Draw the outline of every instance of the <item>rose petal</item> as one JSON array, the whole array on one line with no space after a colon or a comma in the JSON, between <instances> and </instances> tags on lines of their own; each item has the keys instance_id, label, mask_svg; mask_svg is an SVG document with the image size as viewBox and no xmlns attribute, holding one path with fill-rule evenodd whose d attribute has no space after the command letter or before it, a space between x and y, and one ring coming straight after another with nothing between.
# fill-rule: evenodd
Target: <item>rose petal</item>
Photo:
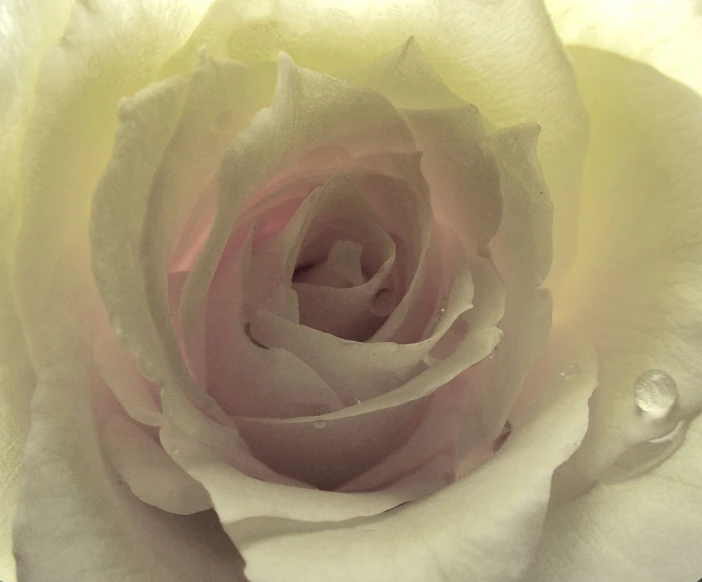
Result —
<instances>
[{"instance_id":1,"label":"rose petal","mask_svg":"<svg viewBox=\"0 0 702 582\"><path fill-rule=\"evenodd\" d=\"M613 3L606 0L546 0L548 11L559 35L566 44L584 45L609 51L654 66L657 70L702 94L702 76L700 72L702 64L702 17L697 0L669 0L662 2L655 0L639 0L635 2Z\"/></svg>"},{"instance_id":2,"label":"rose petal","mask_svg":"<svg viewBox=\"0 0 702 582\"><path fill-rule=\"evenodd\" d=\"M209 497L199 483L188 476L165 452L160 443L137 424L122 416L113 414L101 421L100 431L108 458L120 476L127 484L134 495L144 502L170 513L188 515L208 509L212 507Z\"/></svg>"},{"instance_id":3,"label":"rose petal","mask_svg":"<svg viewBox=\"0 0 702 582\"><path fill-rule=\"evenodd\" d=\"M423 151L422 171L429 183L432 195L432 208L437 221L443 226L456 232L470 253L475 255L494 235L500 223L502 209L499 176L493 154L485 147L486 136L481 115L474 106L466 105L457 109L405 110L403 114L412 128L419 149Z\"/></svg>"},{"instance_id":4,"label":"rose petal","mask_svg":"<svg viewBox=\"0 0 702 582\"><path fill-rule=\"evenodd\" d=\"M523 581L528 582L541 582L545 580L566 580L576 582L588 582L594 580L634 580L642 582L658 582L662 580L696 580L702 571L702 556L698 550L702 545L702 474L699 463L691 462L698 459L702 444L701 420L694 421L682 448L663 464L648 474L632 480L610 485L598 485L584 496L550 512L546 521L544 535L533 563Z\"/></svg>"},{"instance_id":5,"label":"rose petal","mask_svg":"<svg viewBox=\"0 0 702 582\"><path fill-rule=\"evenodd\" d=\"M3 196L0 205L3 259L15 251L5 244L18 233L19 216L4 200L6 193L14 199L18 192L20 149L7 150L5 145L23 135L22 230L16 247L17 271L13 276L28 343L35 362L52 363L65 357L63 351L83 350L82 341L90 337L98 303L87 265L87 211L98 175L110 154L118 98L132 93L149 81L165 59L190 34L207 5L146 2L133 3L91 2L90 6L59 1L39 5L13 2L3 4L2 64L3 78L3 112L1 139ZM71 8L71 18L62 42L46 53L62 33ZM12 72L4 66L6 58L13 62ZM24 365L19 357L6 366ZM133 18L123 18L125 9L133 13ZM23 42L13 47L19 33ZM39 549L42 558L51 553ZM9 226L4 217L13 217ZM19 55L20 46L28 52ZM14 339L18 348L20 333Z\"/></svg>"},{"instance_id":6,"label":"rose petal","mask_svg":"<svg viewBox=\"0 0 702 582\"><path fill-rule=\"evenodd\" d=\"M108 162L115 127L118 100L152 81L156 72L193 30L207 6L197 3L128 1L121 3L99 1L75 6L61 43L54 47L43 62L33 98L40 106L34 108L26 126L23 163L26 170L23 176L22 227L17 247L18 287L24 321L31 330L28 339L31 349L39 354L50 354L49 361L56 357L55 346L66 344L65 328L57 322L72 318L71 324L84 338L90 336L98 308L89 273L81 266L89 264L87 238L88 210L100 172ZM75 297L80 297L84 311L74 308L68 316L65 305L75 306ZM124 19L125 9L134 15Z\"/></svg>"},{"instance_id":7,"label":"rose petal","mask_svg":"<svg viewBox=\"0 0 702 582\"><path fill-rule=\"evenodd\" d=\"M216 412L216 403L197 390L183 359L168 307L167 275L171 251L185 212L209 179L229 141L245 126L254 111L266 104L267 67L246 67L229 62L216 62L204 58L190 78L153 86L122 106L123 123L118 134L115 152L96 193L93 226L94 267L105 305L124 345L136 353L141 370L151 379L185 390L194 398ZM123 199L125 191L134 197L134 204L128 204ZM186 343L198 341L185 334ZM241 92L242 85L251 93ZM146 224L143 235L138 230Z\"/></svg>"},{"instance_id":8,"label":"rose petal","mask_svg":"<svg viewBox=\"0 0 702 582\"><path fill-rule=\"evenodd\" d=\"M273 102L270 107L256 116L251 126L232 146L220 169L218 211L206 244L191 274L184 290L181 317L184 328L193 330L201 320L211 282L240 211L249 197L286 168L309 153L330 144L344 146L351 154L369 153L376 150L405 152L413 150L413 140L409 130L392 106L381 96L297 66L284 54L280 58L278 84Z\"/></svg>"},{"instance_id":9,"label":"rose petal","mask_svg":"<svg viewBox=\"0 0 702 582\"><path fill-rule=\"evenodd\" d=\"M398 108L415 109L433 109L459 107L466 104L462 99L452 93L424 55L415 37L410 37L404 45L379 57L373 61L356 68L335 73L340 78L382 93Z\"/></svg>"},{"instance_id":10,"label":"rose petal","mask_svg":"<svg viewBox=\"0 0 702 582\"><path fill-rule=\"evenodd\" d=\"M569 320L594 337L601 356L601 383L593 398L591 426L580 450L558 474L557 485L563 494L574 495L586 488L630 447L672 432L680 420L692 418L702 410L700 339L699 329L702 322L700 291L702 246L699 233L700 202L702 195L699 158L702 153L702 101L698 95L648 67L608 53L582 48L573 51L583 93L592 115L592 147L586 168L586 200L582 208L580 254L566 286L554 295L557 319ZM650 369L660 369L670 375L676 384L678 397L675 410L659 421L639 412L632 393L637 376Z\"/></svg>"},{"instance_id":11,"label":"rose petal","mask_svg":"<svg viewBox=\"0 0 702 582\"><path fill-rule=\"evenodd\" d=\"M167 424L161 429L160 437L166 451L187 473L201 483L209 493L220 520L225 524L249 523L252 527L260 518L273 518L272 523L280 519L310 522L324 522L345 520L365 516L375 515L393 507L406 500L394 493L379 493L345 494L287 485L252 478L223 461L206 447Z\"/></svg>"},{"instance_id":12,"label":"rose petal","mask_svg":"<svg viewBox=\"0 0 702 582\"><path fill-rule=\"evenodd\" d=\"M489 245L492 257L504 282L506 301L504 317L499 325L505 334L488 368L479 378L477 392L483 396L481 422L486 440L491 443L500 433L529 369L542 352L548 340L551 321L551 299L547 290L541 288L550 268L552 251L551 230L553 211L548 189L541 174L536 145L539 129L534 126L523 126L499 132L493 136L491 142L499 172L503 204L502 220L497 233Z\"/></svg>"},{"instance_id":13,"label":"rose petal","mask_svg":"<svg viewBox=\"0 0 702 582\"><path fill-rule=\"evenodd\" d=\"M253 309L264 309L297 323L298 317L287 315L285 307L286 295L289 291L297 265L322 258L313 256L320 242L316 238L321 228L329 228L332 237L347 236L363 240L369 237L375 244L382 244L387 237L383 235L378 217L360 190L341 174L335 174L324 186L317 189L304 199L295 213L277 235L272 238L269 243L254 251L249 273L246 302ZM302 246L309 242L309 247L305 253ZM351 224L345 224L347 218Z\"/></svg>"},{"instance_id":14,"label":"rose petal","mask_svg":"<svg viewBox=\"0 0 702 582\"><path fill-rule=\"evenodd\" d=\"M168 308L168 266L177 236L198 195L215 173L222 156L231 143L249 123L254 113L269 104L272 97L275 79L275 68L271 62L245 66L229 61L220 62L204 58L192 76L188 96L184 103L177 126L154 175L145 212L140 243L141 272L143 277L146 300L170 369L178 386L185 387L193 383L192 372L186 366ZM197 334L184 333L183 337L188 353L195 354L203 345ZM188 294L184 290L181 300Z\"/></svg>"},{"instance_id":15,"label":"rose petal","mask_svg":"<svg viewBox=\"0 0 702 582\"><path fill-rule=\"evenodd\" d=\"M426 405L423 400L485 357L499 341L500 333L494 326L501 314L501 283L487 261L476 261L474 268L481 287L481 303L468 313L468 330L458 339L449 354L428 368L421 362L422 371L413 371L414 376L404 384L392 383L381 387L384 391L369 400L356 399L350 407L331 413L302 415L295 418L280 419L264 418L255 419L237 418L237 423L257 454L278 470L322 484L327 488L334 487L366 470L403 444ZM348 392L348 398L365 388L359 382L371 383L393 359L400 359L404 354L391 344L363 344L348 341L337 366L345 365L348 358L358 358L358 370L348 367L346 384L339 376L340 388ZM313 365L332 371L322 358L318 358ZM337 459L332 463L319 462L319 456ZM375 346L378 350L357 351L362 346ZM310 350L308 356L317 358L316 350ZM320 342L316 349L324 349L325 342ZM404 418L404 425L397 423ZM369 368L375 372L368 375Z\"/></svg>"},{"instance_id":16,"label":"rose petal","mask_svg":"<svg viewBox=\"0 0 702 582\"><path fill-rule=\"evenodd\" d=\"M237 427L254 455L277 472L326 490L334 490L342 483L365 471L404 444L416 427L425 411L427 402L416 399L393 407L358 415L352 415L328 421L320 417L303 422L273 422L260 419L238 417L236 421Z\"/></svg>"},{"instance_id":17,"label":"rose petal","mask_svg":"<svg viewBox=\"0 0 702 582\"><path fill-rule=\"evenodd\" d=\"M513 0L497 3L466 3L461 0L448 0L439 4L426 0L391 0L380 2L336 2L332 8L326 0L288 0L259 4L255 10L222 0L214 3L197 32L171 64L176 67L193 62L199 48L204 45L214 52L243 60L271 59L283 49L301 64L329 74L366 63L396 49L413 36L427 58L453 93L477 106L497 127L536 122L544 129L538 152L556 207L554 232L559 242L551 276L556 280L569 265L574 255L581 166L587 142L587 120L570 63L543 4L526 0ZM418 80L425 81L421 65Z\"/></svg>"},{"instance_id":18,"label":"rose petal","mask_svg":"<svg viewBox=\"0 0 702 582\"><path fill-rule=\"evenodd\" d=\"M241 560L233 546L223 536L220 527L207 515L182 517L162 512L139 502L117 478L102 457L90 406L89 377L84 368L72 358L57 362L48 377L39 380L33 404L33 422L26 450L22 491L15 528L15 554L18 566L18 579L29 582L91 580L98 582L111 582L116 579L143 582L176 580L184 582L204 577L214 581L230 581L241 572Z\"/></svg>"},{"instance_id":19,"label":"rose petal","mask_svg":"<svg viewBox=\"0 0 702 582\"><path fill-rule=\"evenodd\" d=\"M406 477L411 481L424 482L424 486L418 488L416 494L418 499L449 484L454 474L455 459L452 450L455 444L455 423L472 423L476 420L465 414L465 410L456 406L453 397L453 384L460 381L460 375L455 380L437 390L431 400L430 407L419 426L413 431L409 439L403 446L363 473L344 483L337 490L347 492L370 490L376 490L387 487L390 483L395 487L408 485L397 481Z\"/></svg>"},{"instance_id":20,"label":"rose petal","mask_svg":"<svg viewBox=\"0 0 702 582\"><path fill-rule=\"evenodd\" d=\"M222 271L217 273L208 299L206 344L208 376L208 390L229 413L250 416L290 417L299 415L301 410L313 410L317 413L340 410L344 403L316 371L289 351L261 344L253 333L245 302L246 279L250 271L251 239L247 239L243 248L231 264L221 265Z\"/></svg>"},{"instance_id":21,"label":"rose petal","mask_svg":"<svg viewBox=\"0 0 702 582\"><path fill-rule=\"evenodd\" d=\"M266 312L257 312L254 329L257 337L266 345L284 348L312 367L347 404L381 397L402 383L412 370L439 341L459 316L471 308L473 284L470 274L471 265L467 264L457 273L447 301L444 314L430 337L412 344L399 344L391 342L371 342L361 343L336 337L318 330L298 325ZM500 335L495 327L497 319L470 331L469 335L482 347ZM477 362L488 353L471 355L471 362ZM481 306L477 305L473 308L482 312Z\"/></svg>"},{"instance_id":22,"label":"rose petal","mask_svg":"<svg viewBox=\"0 0 702 582\"><path fill-rule=\"evenodd\" d=\"M136 366L134 356L122 348L110 330L99 337L93 345L93 351L96 365L103 380L129 415L140 423L150 426L160 426L163 422L160 406L153 394L151 385L139 372Z\"/></svg>"},{"instance_id":23,"label":"rose petal","mask_svg":"<svg viewBox=\"0 0 702 582\"><path fill-rule=\"evenodd\" d=\"M302 273L296 280L301 280L316 286L326 286L334 288L347 288L361 285L365 282L361 262L363 250L363 245L354 241L342 240L336 240L325 259L319 264Z\"/></svg>"},{"instance_id":24,"label":"rose petal","mask_svg":"<svg viewBox=\"0 0 702 582\"><path fill-rule=\"evenodd\" d=\"M196 409L186 397L177 391L163 391L162 396L163 411L169 427L197 445L197 447L207 450L209 455L216 455L220 462L225 463L236 471L257 480L306 488L311 486L291 477L279 474L255 458L235 426L231 423L224 425L212 419Z\"/></svg>"},{"instance_id":25,"label":"rose petal","mask_svg":"<svg viewBox=\"0 0 702 582\"><path fill-rule=\"evenodd\" d=\"M20 227L19 206L21 191L19 185L22 150L21 146L26 128L24 123L33 103L33 94L42 60L63 33L72 3L68 0L60 0L40 6L28 6L19 1L3 2L2 19L2 34L0 38L0 70L4 79L2 89L2 109L0 113L0 159L4 160L0 168L0 181L3 185L0 201L0 247L3 257L9 257L12 246L12 241Z\"/></svg>"},{"instance_id":26,"label":"rose petal","mask_svg":"<svg viewBox=\"0 0 702 582\"><path fill-rule=\"evenodd\" d=\"M516 581L527 566L537 545L548 504L552 472L578 445L587 427L587 400L596 384L595 353L588 345L563 341L556 347L549 374L541 376L542 404L489 462L463 479L427 498L375 517L335 525L264 522L257 524L224 520L224 527L246 559L246 575L254 580L315 582L333 579L341 581L401 579L410 582L481 580L490 581ZM577 353L583 374L564 392L557 370L565 363L559 356L561 346L569 362L572 353Z\"/></svg>"},{"instance_id":27,"label":"rose petal","mask_svg":"<svg viewBox=\"0 0 702 582\"><path fill-rule=\"evenodd\" d=\"M2 469L2 476L0 480L0 515L4 516L0 524L0 577L8 582L15 577L15 568L11 550L11 528L20 487L22 458L26 439L30 426L30 402L35 382L34 372L28 355L21 324L16 313L15 301L11 294L11 287L4 262L0 258L0 360L1 364L0 369L0 465Z\"/></svg>"}]
</instances>

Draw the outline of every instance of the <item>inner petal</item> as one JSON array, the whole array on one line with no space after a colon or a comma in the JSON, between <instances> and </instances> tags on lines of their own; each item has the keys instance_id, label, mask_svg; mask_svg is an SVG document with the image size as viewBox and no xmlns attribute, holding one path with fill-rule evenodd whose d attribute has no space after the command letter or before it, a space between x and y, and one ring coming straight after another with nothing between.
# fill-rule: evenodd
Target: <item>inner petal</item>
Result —
<instances>
[{"instance_id":1,"label":"inner petal","mask_svg":"<svg viewBox=\"0 0 702 582\"><path fill-rule=\"evenodd\" d=\"M301 282L337 288L346 288L361 285L367 281L368 277L364 274L361 263L361 258L363 251L363 246L358 242L347 240L338 240L334 244L325 259L321 262L314 265L297 267L293 276L293 282Z\"/></svg>"},{"instance_id":2,"label":"inner petal","mask_svg":"<svg viewBox=\"0 0 702 582\"><path fill-rule=\"evenodd\" d=\"M393 252L373 277L361 285L347 288L342 288L299 282L292 284L299 301L300 324L331 334L339 338L358 341L364 341L371 337L385 320L387 316L397 304L399 297L397 291L391 287L390 275L395 261L394 247Z\"/></svg>"}]
</instances>

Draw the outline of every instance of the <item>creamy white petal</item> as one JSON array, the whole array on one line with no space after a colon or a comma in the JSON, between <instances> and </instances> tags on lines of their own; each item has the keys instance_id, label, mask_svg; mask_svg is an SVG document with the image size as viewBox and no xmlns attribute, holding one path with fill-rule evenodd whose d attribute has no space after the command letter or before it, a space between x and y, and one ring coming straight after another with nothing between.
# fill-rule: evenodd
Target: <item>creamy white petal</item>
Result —
<instances>
[{"instance_id":1,"label":"creamy white petal","mask_svg":"<svg viewBox=\"0 0 702 582\"><path fill-rule=\"evenodd\" d=\"M253 327L245 301L251 264L251 238L247 238L237 255L220 266L208 295L206 330L206 357L208 376L208 390L228 413L241 416L286 418L303 414L336 411L343 408L343 402L313 368L289 351L261 343L261 338ZM272 293L277 296L276 289L264 278L262 287L252 289L263 298ZM274 260L272 274L280 276L281 269L280 260ZM259 263L258 268L264 271Z\"/></svg>"},{"instance_id":2,"label":"creamy white petal","mask_svg":"<svg viewBox=\"0 0 702 582\"><path fill-rule=\"evenodd\" d=\"M214 581L235 580L241 571L241 559L210 514L195 516L177 516L158 510L138 501L103 459L91 406L89 371L73 358L67 357L53 367L46 377L40 378L33 403L33 421L26 451L23 484L14 536L19 581L28 582L91 580L98 582L121 580L140 582L190 581L199 577Z\"/></svg>"},{"instance_id":3,"label":"creamy white petal","mask_svg":"<svg viewBox=\"0 0 702 582\"><path fill-rule=\"evenodd\" d=\"M416 109L433 109L465 106L466 102L451 92L423 54L419 45L413 36L404 45L360 67L336 73L339 78L376 90L388 98L397 108Z\"/></svg>"},{"instance_id":4,"label":"creamy white petal","mask_svg":"<svg viewBox=\"0 0 702 582\"><path fill-rule=\"evenodd\" d=\"M558 33L566 44L589 46L614 52L623 56L652 65L658 70L702 94L702 13L698 0L643 0L616 2L605 0L546 0L546 5Z\"/></svg>"},{"instance_id":5,"label":"creamy white petal","mask_svg":"<svg viewBox=\"0 0 702 582\"><path fill-rule=\"evenodd\" d=\"M134 495L142 501L167 512L182 515L188 515L206 510L212 507L209 497L201 485L186 474L165 452L155 433L150 435L143 427L121 415L112 414L101 419L99 432L108 459L119 475L126 483Z\"/></svg>"},{"instance_id":6,"label":"creamy white petal","mask_svg":"<svg viewBox=\"0 0 702 582\"><path fill-rule=\"evenodd\" d=\"M197 69L189 78L175 79L151 86L131 100L121 103L122 123L119 129L113 156L97 190L92 223L93 264L102 297L120 341L137 356L137 363L146 376L160 384L183 390L212 410L217 410L217 404L198 390L183 357L169 309L168 274L172 248L185 215L209 180L229 142L241 131L255 111L266 104L266 80L270 71L265 67L247 67L229 62L215 62L204 57ZM187 345L199 345L197 333L183 334Z\"/></svg>"},{"instance_id":7,"label":"creamy white petal","mask_svg":"<svg viewBox=\"0 0 702 582\"><path fill-rule=\"evenodd\" d=\"M245 60L272 59L283 49L301 64L329 74L366 64L404 45L413 36L426 58L453 93L478 107L498 128L536 121L544 128L538 151L556 207L554 232L560 243L556 251L553 273L556 279L569 264L574 252L581 166L587 140L587 120L570 64L543 4L529 0L512 0L497 3L448 0L440 3L423 0L346 1L330 4L325 0L267 0L250 7L221 0L214 3L197 32L175 61L182 67L193 60L199 47L203 45L222 54ZM417 81L426 81L426 65L418 65Z\"/></svg>"},{"instance_id":8,"label":"creamy white petal","mask_svg":"<svg viewBox=\"0 0 702 582\"><path fill-rule=\"evenodd\" d=\"M505 314L499 325L505 335L479 382L479 393L484 397L481 421L487 439L490 443L498 436L507 419L511 407L518 395L529 369L544 349L549 337L552 304L549 292L542 286L551 266L552 250L552 227L553 207L539 165L536 145L539 129L535 126L522 126L500 131L490 140L499 171L503 203L502 219L495 237L489 245L493 260L505 285Z\"/></svg>"},{"instance_id":9,"label":"creamy white petal","mask_svg":"<svg viewBox=\"0 0 702 582\"><path fill-rule=\"evenodd\" d=\"M433 214L442 228L449 228L457 235L471 255L480 252L495 233L500 223L502 211L502 200L499 175L494 155L489 149L481 115L474 106L464 105L453 109L407 110L402 112L413 131L419 149L423 152L421 168L429 184Z\"/></svg>"},{"instance_id":10,"label":"creamy white petal","mask_svg":"<svg viewBox=\"0 0 702 582\"><path fill-rule=\"evenodd\" d=\"M27 117L33 102L33 93L42 60L64 31L72 3L68 0L37 4L16 0L7 0L0 9L0 74L3 80L0 89L0 159L4 160L0 168L0 182L3 186L0 198L0 245L4 259L10 256L14 238L20 226L20 208L19 199L23 191L19 183L22 146L27 125Z\"/></svg>"},{"instance_id":11,"label":"creamy white petal","mask_svg":"<svg viewBox=\"0 0 702 582\"><path fill-rule=\"evenodd\" d=\"M297 66L283 54L279 61L278 86L271 106L256 116L248 129L234 142L220 168L218 208L208 239L184 289L181 311L184 326L200 320L204 311L209 287L240 212L249 198L310 153L328 145L341 146L353 154L362 154L374 151L413 151L414 145L411 133L390 103L379 95Z\"/></svg>"},{"instance_id":12,"label":"creamy white petal","mask_svg":"<svg viewBox=\"0 0 702 582\"><path fill-rule=\"evenodd\" d=\"M98 306L90 275L82 265L88 265L88 211L99 175L109 159L117 118L118 101L152 81L157 71L172 52L179 48L197 24L207 5L166 1L103 1L75 4L62 40L51 50L42 64L34 95L36 104L27 123L23 157L22 229L17 246L18 287L23 318L30 327L28 342L38 359L66 341L64 330L58 322L71 318L71 324L87 338ZM63 306L74 305L76 297L82 297L83 312L77 309L68 314Z\"/></svg>"},{"instance_id":13,"label":"creamy white petal","mask_svg":"<svg viewBox=\"0 0 702 582\"><path fill-rule=\"evenodd\" d=\"M231 143L247 126L255 113L270 103L275 81L275 68L270 62L248 66L228 61L217 61L203 57L191 78L189 91L173 135L153 176L139 241L140 267L144 283L145 299L175 385L192 392L196 383L193 376L204 382L204 369L197 370L195 365L188 366L170 316L167 272L176 239L190 210L216 171L222 156ZM181 305L180 316L183 333L183 340L192 362L203 361L203 354L197 352L203 348L203 325L193 325L187 305ZM188 297L185 289L181 297L181 303Z\"/></svg>"},{"instance_id":14,"label":"creamy white petal","mask_svg":"<svg viewBox=\"0 0 702 582\"><path fill-rule=\"evenodd\" d=\"M307 522L336 522L366 516L372 516L392 508L407 500L393 492L383 493L339 493L261 480L249 476L224 461L206 447L169 425L165 425L161 430L160 437L166 451L189 475L201 483L209 493L220 520L225 527L254 527L257 521L274 523L279 519Z\"/></svg>"},{"instance_id":15,"label":"creamy white petal","mask_svg":"<svg viewBox=\"0 0 702 582\"><path fill-rule=\"evenodd\" d=\"M698 462L702 448L702 422L698 419L693 423L683 446L661 466L638 478L611 485L598 485L582 497L552 511L547 517L544 535L534 561L522 582L589 582L593 580L632 580L647 582L697 580L702 572L702 555L699 550L702 545L702 473Z\"/></svg>"},{"instance_id":16,"label":"creamy white petal","mask_svg":"<svg viewBox=\"0 0 702 582\"><path fill-rule=\"evenodd\" d=\"M571 340L559 342L538 384L543 399L524 418L524 423L512 435L500 452L478 470L432 496L375 517L336 524L297 524L288 521L285 528L274 521L256 524L226 523L225 528L245 558L247 577L274 582L323 582L332 578L341 582L403 580L411 582L482 580L488 582L516 581L527 566L537 545L548 503L552 472L578 445L587 427L587 400L596 384L594 351ZM564 391L557 371L574 352L584 373Z\"/></svg>"},{"instance_id":17,"label":"creamy white petal","mask_svg":"<svg viewBox=\"0 0 702 582\"><path fill-rule=\"evenodd\" d=\"M592 423L581 448L559 473L555 484L563 493L573 495L596 480L610 464L631 446L671 433L681 419L691 418L702 410L702 366L699 328L702 323L700 284L702 280L700 226L702 183L699 160L702 152L702 98L689 89L642 64L593 49L581 48L572 50L583 94L592 116L592 146L587 163L578 258L566 286L554 294L555 319L572 322L595 338L601 358L601 383L592 400ZM669 375L676 386L677 404L667 417L656 419L639 411L632 392L637 378L649 369L659 369Z\"/></svg>"},{"instance_id":18,"label":"creamy white petal","mask_svg":"<svg viewBox=\"0 0 702 582\"><path fill-rule=\"evenodd\" d=\"M93 352L96 364L103 380L129 415L140 423L150 426L159 426L163 423L160 405L153 392L153 385L138 372L133 354L127 351L119 344L111 330L107 330L93 343Z\"/></svg>"},{"instance_id":19,"label":"creamy white petal","mask_svg":"<svg viewBox=\"0 0 702 582\"><path fill-rule=\"evenodd\" d=\"M15 568L11 550L11 528L21 481L21 471L23 451L30 426L30 402L35 383L34 371L30 362L21 325L16 313L16 307L4 261L0 260L0 464L2 468L0 475L0 551L0 579L10 582L15 580Z\"/></svg>"}]
</instances>

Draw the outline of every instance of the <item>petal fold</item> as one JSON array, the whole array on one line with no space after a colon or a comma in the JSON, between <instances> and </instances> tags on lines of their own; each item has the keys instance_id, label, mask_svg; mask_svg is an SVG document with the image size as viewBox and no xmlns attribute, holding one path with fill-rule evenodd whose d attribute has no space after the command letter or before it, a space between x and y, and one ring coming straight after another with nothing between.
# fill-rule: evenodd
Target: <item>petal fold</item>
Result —
<instances>
[{"instance_id":1,"label":"petal fold","mask_svg":"<svg viewBox=\"0 0 702 582\"><path fill-rule=\"evenodd\" d=\"M702 97L649 67L612 54L583 47L572 50L581 88L592 117L592 146L586 165L578 258L563 288L554 293L555 319L570 322L595 339L601 359L601 383L593 398L591 426L580 450L558 473L557 487L573 496L592 483L629 448L671 433L682 420L690 420L702 410L702 361L699 356L702 345L699 332L702 321L700 285L702 278L702 239L699 226L702 209L702 176L698 161L702 155ZM665 372L674 384L676 405L666 417L658 418L639 409L634 398L634 386L640 376L653 369Z\"/></svg>"},{"instance_id":2,"label":"petal fold","mask_svg":"<svg viewBox=\"0 0 702 582\"><path fill-rule=\"evenodd\" d=\"M596 383L595 354L587 344L580 345L578 338L567 333L554 344L548 367L538 383L541 400L523 416L523 422L499 452L479 469L429 497L375 517L336 524L262 523L256 527L224 527L246 559L246 574L249 578L278 582L321 582L333 577L341 582L363 580L382 582L397 578L410 582L457 582L472 579L490 582L516 581L527 566L536 548L546 513L553 470L575 450L586 430L588 412L587 401ZM583 373L564 391L558 371L574 354Z\"/></svg>"}]
</instances>

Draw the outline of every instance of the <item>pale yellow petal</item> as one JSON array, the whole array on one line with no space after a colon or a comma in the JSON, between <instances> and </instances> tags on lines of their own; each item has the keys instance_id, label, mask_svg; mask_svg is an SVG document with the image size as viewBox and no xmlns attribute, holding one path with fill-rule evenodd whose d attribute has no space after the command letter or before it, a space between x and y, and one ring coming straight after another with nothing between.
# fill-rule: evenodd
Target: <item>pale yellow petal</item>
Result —
<instances>
[{"instance_id":1,"label":"pale yellow petal","mask_svg":"<svg viewBox=\"0 0 702 582\"><path fill-rule=\"evenodd\" d=\"M14 562L11 553L11 541L12 525L21 479L23 450L30 424L30 401L35 382L34 372L28 357L21 326L16 313L16 305L10 289L10 283L2 260L0 260L0 468L0 549L0 579L9 582L16 580Z\"/></svg>"},{"instance_id":2,"label":"pale yellow petal","mask_svg":"<svg viewBox=\"0 0 702 582\"><path fill-rule=\"evenodd\" d=\"M702 476L699 460L702 452L702 418L692 424L683 447L661 466L650 473L629 481L610 485L599 485L582 497L550 513L547 519L544 535L534 561L522 582L587 582L603 580L650 582L697 580L702 573Z\"/></svg>"},{"instance_id":3,"label":"pale yellow petal","mask_svg":"<svg viewBox=\"0 0 702 582\"><path fill-rule=\"evenodd\" d=\"M216 53L244 60L271 59L282 49L301 64L328 74L363 65L404 45L412 36L431 65L423 66L411 76L423 83L432 78L432 67L451 91L461 98L475 104L498 128L535 121L544 129L539 144L539 155L555 204L555 234L561 242L556 250L553 273L555 280L569 263L574 251L581 165L587 138L587 121L570 64L543 5L531 0L511 0L504 2L445 0L438 2L423 0L346 1L330 3L326 0L281 0L252 3L237 3L221 0L215 3L186 47L171 64L171 70L181 70L194 60L198 47L205 46ZM398 61L416 60L418 50ZM437 85L434 78L425 94L431 94Z\"/></svg>"},{"instance_id":4,"label":"pale yellow petal","mask_svg":"<svg viewBox=\"0 0 702 582\"><path fill-rule=\"evenodd\" d=\"M89 372L76 358L66 357L52 369L50 377L39 378L33 405L32 426L26 448L23 481L14 534L14 550L18 566L18 578L23 582L74 582L79 579L94 582L130 581L135 582L189 582L200 579L222 582L241 580L241 559L212 514L204 513L194 516L178 516L158 510L139 501L103 457L90 399L91 382Z\"/></svg>"},{"instance_id":5,"label":"pale yellow petal","mask_svg":"<svg viewBox=\"0 0 702 582\"><path fill-rule=\"evenodd\" d=\"M566 44L583 45L611 51L623 56L649 64L665 74L683 83L702 94L702 4L697 0L546 0L545 3L559 35Z\"/></svg>"},{"instance_id":6,"label":"pale yellow petal","mask_svg":"<svg viewBox=\"0 0 702 582\"><path fill-rule=\"evenodd\" d=\"M35 105L28 120L22 160L23 166L21 202L23 221L16 252L18 295L23 321L28 328L28 343L35 359L49 362L56 356L44 357L56 347L67 343L65 321L87 338L96 302L88 268L88 219L93 190L110 154L117 117L118 101L151 82L164 61L186 40L199 21L206 4L177 2L96 0L74 4L64 36L43 61L34 96ZM76 305L76 297L81 305L76 309L65 307Z\"/></svg>"},{"instance_id":7,"label":"pale yellow petal","mask_svg":"<svg viewBox=\"0 0 702 582\"><path fill-rule=\"evenodd\" d=\"M284 505L266 514L279 519L250 521L224 520L224 527L246 559L246 573L251 579L272 582L326 582L331 579L341 582L402 580L406 582L463 582L467 580L490 582L514 582L527 566L537 545L548 502L552 471L578 446L587 426L587 399L595 387L597 375L594 350L567 333L553 344L549 359L536 383L540 399L523 413L519 427L498 454L477 470L431 496L375 517L332 524L314 524L312 518L303 523L280 519L290 515L292 509ZM573 360L581 367L582 375L570 382L566 391L557 370Z\"/></svg>"},{"instance_id":8,"label":"pale yellow petal","mask_svg":"<svg viewBox=\"0 0 702 582\"><path fill-rule=\"evenodd\" d=\"M600 386L593 397L591 426L582 447L558 474L557 487L572 494L585 487L629 447L670 433L681 419L692 417L702 409L702 336L702 238L699 231L702 212L702 98L689 89L646 66L596 49L578 48L572 51L580 85L592 118L592 146L586 166L577 261L565 287L553 294L557 319L573 321L596 340L601 361ZM676 385L678 400L669 414L659 419L641 412L634 402L633 387L640 374L655 368L667 373Z\"/></svg>"}]
</instances>

